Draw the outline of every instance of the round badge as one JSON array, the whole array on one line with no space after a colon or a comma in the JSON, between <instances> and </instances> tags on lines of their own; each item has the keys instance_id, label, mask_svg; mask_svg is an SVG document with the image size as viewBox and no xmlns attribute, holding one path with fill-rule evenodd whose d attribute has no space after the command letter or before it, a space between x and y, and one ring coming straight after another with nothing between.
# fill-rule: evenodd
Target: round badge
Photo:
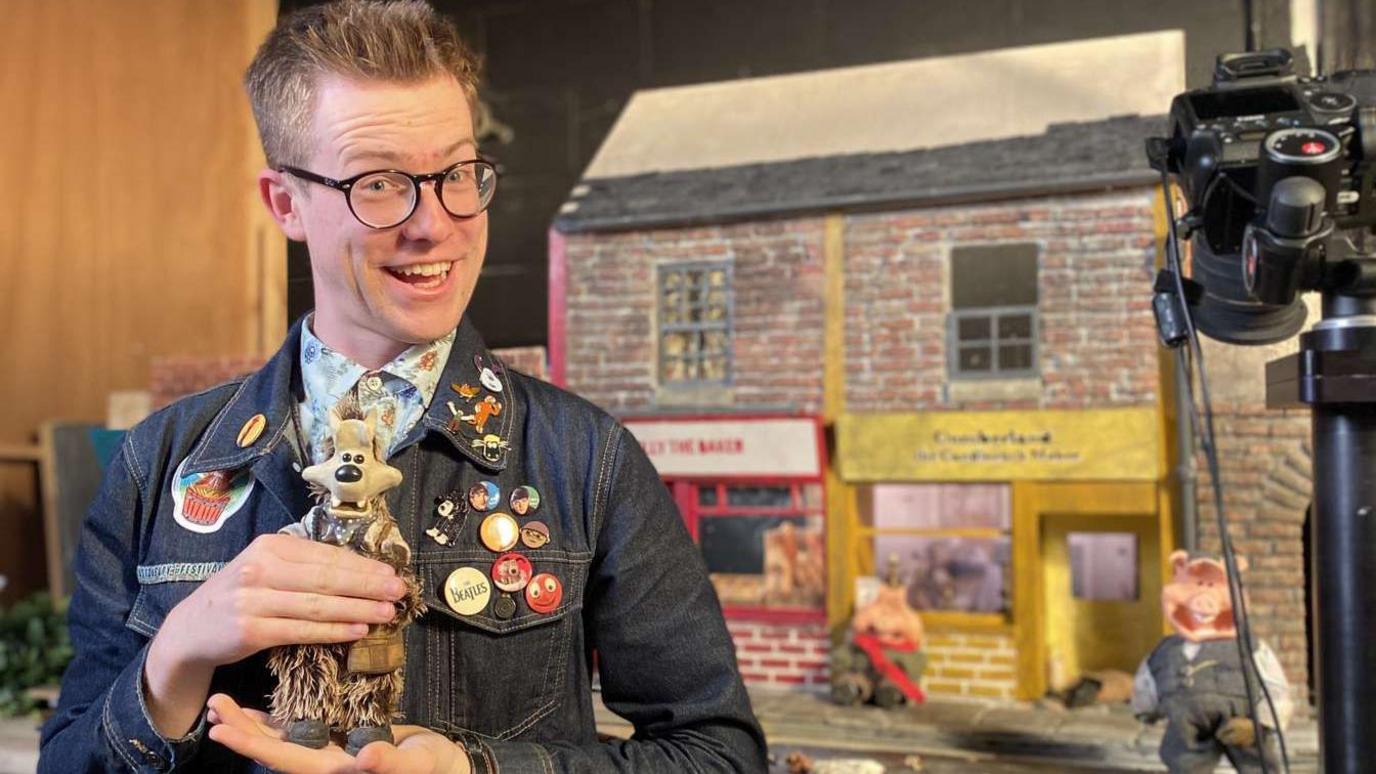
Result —
<instances>
[{"instance_id":1,"label":"round badge","mask_svg":"<svg viewBox=\"0 0 1376 774\"><path fill-rule=\"evenodd\" d=\"M559 604L562 598L562 588L560 582L554 575L547 573L542 573L533 577L525 590L526 600L531 609L538 613L548 613L554 610Z\"/></svg>"},{"instance_id":2,"label":"round badge","mask_svg":"<svg viewBox=\"0 0 1376 774\"><path fill-rule=\"evenodd\" d=\"M541 502L540 494L534 487L527 485L515 488L511 493L509 502L512 512L519 516L525 516L538 510Z\"/></svg>"},{"instance_id":3,"label":"round badge","mask_svg":"<svg viewBox=\"0 0 1376 774\"><path fill-rule=\"evenodd\" d=\"M491 368L483 368L480 374L480 380L484 387L494 392L502 392L503 388L501 382Z\"/></svg>"},{"instance_id":4,"label":"round badge","mask_svg":"<svg viewBox=\"0 0 1376 774\"><path fill-rule=\"evenodd\" d=\"M480 570L470 567L462 567L452 571L444 583L444 592L447 603L453 610L461 615L473 615L482 611L486 606L491 595L491 585L488 579Z\"/></svg>"},{"instance_id":5,"label":"round badge","mask_svg":"<svg viewBox=\"0 0 1376 774\"><path fill-rule=\"evenodd\" d=\"M493 613L498 619L505 620L512 618L515 614L517 605L513 597L507 594L500 594L493 604Z\"/></svg>"},{"instance_id":6,"label":"round badge","mask_svg":"<svg viewBox=\"0 0 1376 774\"><path fill-rule=\"evenodd\" d=\"M498 505L500 498L500 490L495 483L488 481L483 481L475 484L469 489L468 496L470 505L477 511L484 512Z\"/></svg>"},{"instance_id":7,"label":"round badge","mask_svg":"<svg viewBox=\"0 0 1376 774\"><path fill-rule=\"evenodd\" d=\"M480 538L482 542L488 549L499 553L508 551L517 544L519 537L519 527L515 519L507 514L498 512L491 514L485 518L480 527Z\"/></svg>"},{"instance_id":8,"label":"round badge","mask_svg":"<svg viewBox=\"0 0 1376 774\"><path fill-rule=\"evenodd\" d=\"M549 542L549 529L542 521L533 521L521 526L520 533L522 543L529 548L533 549L537 549L545 545Z\"/></svg>"},{"instance_id":9,"label":"round badge","mask_svg":"<svg viewBox=\"0 0 1376 774\"><path fill-rule=\"evenodd\" d=\"M529 559L518 553L506 553L496 558L491 571L492 579L497 588L503 591L513 592L523 589L528 583L532 575L532 567Z\"/></svg>"}]
</instances>

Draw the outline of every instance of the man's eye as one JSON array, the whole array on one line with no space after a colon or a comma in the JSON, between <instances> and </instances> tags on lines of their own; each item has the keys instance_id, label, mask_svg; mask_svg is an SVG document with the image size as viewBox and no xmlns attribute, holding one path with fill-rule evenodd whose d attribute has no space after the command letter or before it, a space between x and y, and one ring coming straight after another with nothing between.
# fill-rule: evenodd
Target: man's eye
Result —
<instances>
[{"instance_id":1,"label":"man's eye","mask_svg":"<svg viewBox=\"0 0 1376 774\"><path fill-rule=\"evenodd\" d=\"M465 167L460 167L450 171L445 180L448 183L459 183L464 182L471 177L471 172Z\"/></svg>"},{"instance_id":2,"label":"man's eye","mask_svg":"<svg viewBox=\"0 0 1376 774\"><path fill-rule=\"evenodd\" d=\"M384 193L395 190L395 186L389 181L385 179L374 179L365 184L365 190L371 193Z\"/></svg>"}]
</instances>

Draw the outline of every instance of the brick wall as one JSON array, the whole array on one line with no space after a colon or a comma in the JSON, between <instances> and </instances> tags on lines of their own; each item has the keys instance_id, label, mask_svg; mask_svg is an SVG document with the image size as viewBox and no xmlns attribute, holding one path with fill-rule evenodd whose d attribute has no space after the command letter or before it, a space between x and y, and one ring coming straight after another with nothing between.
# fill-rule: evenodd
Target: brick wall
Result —
<instances>
[{"instance_id":1,"label":"brick wall","mask_svg":"<svg viewBox=\"0 0 1376 774\"><path fill-rule=\"evenodd\" d=\"M1012 635L1004 633L979 633L929 632L924 647L928 660L923 682L924 689L933 696L963 696L1013 699L1016 687L1016 651Z\"/></svg>"},{"instance_id":2,"label":"brick wall","mask_svg":"<svg viewBox=\"0 0 1376 774\"><path fill-rule=\"evenodd\" d=\"M728 628L735 642L738 661L743 678L749 684L821 691L829 690L829 665L830 641L824 624L797 625L793 624L772 624L728 619Z\"/></svg>"},{"instance_id":3,"label":"brick wall","mask_svg":"<svg viewBox=\"0 0 1376 774\"><path fill-rule=\"evenodd\" d=\"M1148 290L1154 258L1152 190L1133 191L853 216L846 221L846 341L847 409L854 411L890 411L916 409L1063 409L1153 404L1156 397L1156 345ZM955 400L946 389L945 317L949 304L949 255L952 248L967 245L1029 242L1039 245L1040 366L1042 387L1035 395L1009 399Z\"/></svg>"},{"instance_id":4,"label":"brick wall","mask_svg":"<svg viewBox=\"0 0 1376 774\"><path fill-rule=\"evenodd\" d=\"M630 234L571 235L566 241L569 283L567 297L567 380L569 388L615 413L646 411L662 404L679 405L767 407L817 411L822 403L822 221L818 219L774 221L692 229L669 229ZM733 378L730 387L676 396L673 389L659 390L656 367L657 340L655 268L659 264L716 260L731 262L733 274Z\"/></svg>"},{"instance_id":5,"label":"brick wall","mask_svg":"<svg viewBox=\"0 0 1376 774\"><path fill-rule=\"evenodd\" d=\"M1297 707L1304 708L1308 700L1307 617L1304 597L1305 581L1302 534L1305 511L1312 494L1308 411L1273 411L1256 404L1221 404L1214 407L1221 476L1224 486L1224 508L1235 550L1249 562L1243 574L1254 636L1266 641L1276 652L1290 682ZM1219 548L1214 497L1206 463L1202 454L1197 456L1200 549L1217 555Z\"/></svg>"}]
</instances>

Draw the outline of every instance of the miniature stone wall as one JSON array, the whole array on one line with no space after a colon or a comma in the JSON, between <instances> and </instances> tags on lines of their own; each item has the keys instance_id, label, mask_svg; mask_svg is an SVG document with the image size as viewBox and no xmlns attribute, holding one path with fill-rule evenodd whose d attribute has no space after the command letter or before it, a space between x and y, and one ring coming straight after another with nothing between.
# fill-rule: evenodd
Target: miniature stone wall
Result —
<instances>
[{"instance_id":1,"label":"miniature stone wall","mask_svg":"<svg viewBox=\"0 0 1376 774\"><path fill-rule=\"evenodd\" d=\"M818 691L829 691L829 675L830 641L824 624L775 624L728 619L728 628L735 642L739 666L744 679L750 684Z\"/></svg>"},{"instance_id":2,"label":"miniature stone wall","mask_svg":"<svg viewBox=\"0 0 1376 774\"><path fill-rule=\"evenodd\" d=\"M981 697L1013 699L1016 688L1016 651L1012 635L1008 633L979 633L929 632L924 647L928 660L923 686L932 695Z\"/></svg>"}]
</instances>

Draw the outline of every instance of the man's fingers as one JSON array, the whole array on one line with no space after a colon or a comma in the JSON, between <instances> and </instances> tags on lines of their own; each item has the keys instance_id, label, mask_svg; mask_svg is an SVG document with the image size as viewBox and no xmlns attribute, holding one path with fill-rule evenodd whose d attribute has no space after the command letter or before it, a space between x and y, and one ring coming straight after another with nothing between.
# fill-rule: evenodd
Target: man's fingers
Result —
<instances>
[{"instance_id":1,"label":"man's fingers","mask_svg":"<svg viewBox=\"0 0 1376 774\"><path fill-rule=\"evenodd\" d=\"M359 639L367 633L368 625L360 623L337 623L299 620L284 618L263 618L252 621L252 640L261 645L260 649L290 644L323 644L349 642Z\"/></svg>"},{"instance_id":2,"label":"man's fingers","mask_svg":"<svg viewBox=\"0 0 1376 774\"><path fill-rule=\"evenodd\" d=\"M278 557L292 563L333 566L347 573L358 573L394 575L396 571L388 564L362 555L345 547L283 535L272 536L271 550Z\"/></svg>"},{"instance_id":3,"label":"man's fingers","mask_svg":"<svg viewBox=\"0 0 1376 774\"><path fill-rule=\"evenodd\" d=\"M261 585L278 590L304 592L332 596L340 596L383 601L393 601L399 599L405 591L404 582L394 574L355 571L329 564L282 562L263 567L264 581Z\"/></svg>"},{"instance_id":4,"label":"man's fingers","mask_svg":"<svg viewBox=\"0 0 1376 774\"><path fill-rule=\"evenodd\" d=\"M397 747L382 741L371 743L358 752L356 760L359 769L370 774L407 774L433 770L435 762L431 753L420 748L405 749Z\"/></svg>"},{"instance_id":5,"label":"man's fingers","mask_svg":"<svg viewBox=\"0 0 1376 774\"><path fill-rule=\"evenodd\" d=\"M346 623L387 623L395 617L396 609L391 602L321 594L308 592L282 591L261 589L250 592L256 595L255 614L267 618L281 618L323 622Z\"/></svg>"}]
</instances>

